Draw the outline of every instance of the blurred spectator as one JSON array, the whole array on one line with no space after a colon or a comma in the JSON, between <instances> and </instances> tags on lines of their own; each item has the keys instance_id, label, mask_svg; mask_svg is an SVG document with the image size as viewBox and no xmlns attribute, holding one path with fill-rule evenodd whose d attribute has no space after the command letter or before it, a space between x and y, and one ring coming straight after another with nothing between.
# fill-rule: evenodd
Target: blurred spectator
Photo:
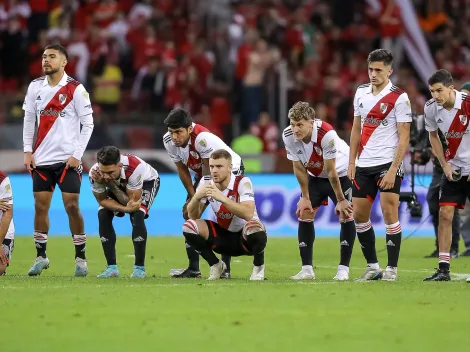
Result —
<instances>
[{"instance_id":1,"label":"blurred spectator","mask_svg":"<svg viewBox=\"0 0 470 352\"><path fill-rule=\"evenodd\" d=\"M262 140L263 144L263 152L271 153L276 151L278 149L278 145L279 133L277 125L271 120L269 113L265 112L261 112L258 119L257 123L251 125L250 131L253 135L258 137Z\"/></svg>"},{"instance_id":2,"label":"blurred spectator","mask_svg":"<svg viewBox=\"0 0 470 352\"><path fill-rule=\"evenodd\" d=\"M231 147L237 154L241 155L245 169L245 172L250 173L262 173L262 162L259 157L263 150L263 141L258 137L252 134L247 130L241 135L235 138L232 143Z\"/></svg>"},{"instance_id":3,"label":"blurred spectator","mask_svg":"<svg viewBox=\"0 0 470 352\"><path fill-rule=\"evenodd\" d=\"M149 59L149 63L141 68L140 69L133 83L131 97L134 102L138 102L140 97L149 98L149 107L151 111L160 111L164 110L165 104L165 97L167 81L167 75L165 67L163 65L160 57L154 57Z\"/></svg>"},{"instance_id":4,"label":"blurred spectator","mask_svg":"<svg viewBox=\"0 0 470 352\"><path fill-rule=\"evenodd\" d=\"M11 79L16 81L22 77L24 72L26 52L25 39L23 32L22 32L19 20L15 17L10 17L7 22L7 28L0 33L0 61L2 76L6 79Z\"/></svg>"},{"instance_id":5,"label":"blurred spectator","mask_svg":"<svg viewBox=\"0 0 470 352\"><path fill-rule=\"evenodd\" d=\"M212 117L210 107L208 104L202 104L200 113L195 116L195 122L200 124L206 128L212 133L224 140L224 136L222 130L221 131L219 124Z\"/></svg>"},{"instance_id":6,"label":"blurred spectator","mask_svg":"<svg viewBox=\"0 0 470 352\"><path fill-rule=\"evenodd\" d=\"M109 120L106 115L103 115L101 107L97 105L93 105L93 109L94 127L92 135L88 144L87 148L93 150L93 149L97 150L105 146L114 145L114 141L108 133L109 125Z\"/></svg>"},{"instance_id":7,"label":"blurred spectator","mask_svg":"<svg viewBox=\"0 0 470 352\"><path fill-rule=\"evenodd\" d=\"M394 57L393 67L396 71L401 64L403 53L403 38L402 34L403 30L403 23L401 17L401 12L400 7L396 4L396 0L382 0L382 12L379 20L380 24L380 31L382 40L381 43L381 47L392 52Z\"/></svg>"},{"instance_id":8,"label":"blurred spectator","mask_svg":"<svg viewBox=\"0 0 470 352\"><path fill-rule=\"evenodd\" d=\"M102 58L106 61L101 75L93 77L94 88L93 91L93 102L100 106L104 113L113 115L117 113L121 95L120 86L122 82L122 74L121 70L117 64L116 59L111 57L106 58Z\"/></svg>"}]
</instances>

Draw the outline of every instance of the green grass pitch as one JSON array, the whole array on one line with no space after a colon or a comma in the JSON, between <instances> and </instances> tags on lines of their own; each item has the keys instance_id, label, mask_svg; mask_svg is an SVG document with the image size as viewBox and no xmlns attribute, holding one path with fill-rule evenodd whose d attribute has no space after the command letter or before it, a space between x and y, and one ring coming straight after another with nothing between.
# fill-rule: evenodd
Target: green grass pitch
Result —
<instances>
[{"instance_id":1,"label":"green grass pitch","mask_svg":"<svg viewBox=\"0 0 470 352\"><path fill-rule=\"evenodd\" d=\"M168 278L169 269L186 265L183 239L150 237L147 249L147 279L129 279L133 263L131 239L124 237L117 238L118 264L122 277L118 279L97 279L96 275L103 271L105 263L98 237L90 237L87 245L90 274L87 278L74 278L73 244L70 237L50 237L47 250L52 266L39 277L30 278L25 275L35 257L33 238L16 238L16 247L7 276L0 278L1 305L0 334L0 351L189 351L194 352L259 351L439 351L447 348L468 350L470 286L464 279L470 276L470 257L452 260L453 282L427 283L421 281L437 264L437 259L422 259L433 248L433 239L411 239L403 243L398 282L335 282L330 279L335 275L339 254L339 240L320 238L315 242L314 262L317 279L309 282L293 282L286 279L300 270L296 238L270 239L266 252L266 282L252 282L248 280L252 268L251 257L233 258L232 280L208 282L204 279L176 280ZM365 265L357 240L351 266L351 278L361 275ZM386 252L380 252L380 264L386 266ZM208 268L206 262L200 262L203 273L207 278ZM384 246L384 238L378 238L377 243Z\"/></svg>"}]
</instances>

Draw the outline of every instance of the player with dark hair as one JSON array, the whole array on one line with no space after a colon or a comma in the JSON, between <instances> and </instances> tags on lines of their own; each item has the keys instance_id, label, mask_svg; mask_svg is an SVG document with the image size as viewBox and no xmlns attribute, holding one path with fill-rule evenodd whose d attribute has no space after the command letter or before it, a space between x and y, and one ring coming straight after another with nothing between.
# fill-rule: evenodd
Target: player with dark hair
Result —
<instances>
[{"instance_id":1,"label":"player with dark hair","mask_svg":"<svg viewBox=\"0 0 470 352\"><path fill-rule=\"evenodd\" d=\"M132 278L145 278L145 260L147 236L147 230L144 220L148 218L148 212L159 190L160 180L157 171L146 162L134 155L120 153L119 149L113 146L107 146L97 152L97 163L90 169L90 179L93 193L99 204L98 214L100 239L107 262L107 269L97 277L101 278L118 277L119 273L117 266L115 245L116 241L116 234L112 222L115 215L122 216L127 212L130 216L132 227L132 238L134 246L135 262Z\"/></svg>"},{"instance_id":2,"label":"player with dark hair","mask_svg":"<svg viewBox=\"0 0 470 352\"><path fill-rule=\"evenodd\" d=\"M340 263L334 280L349 280L349 266L355 239L356 231L352 215L351 195L352 185L346 174L349 157L349 148L345 142L339 138L331 125L321 120L315 118L315 111L307 102L297 102L289 111L290 126L283 130L283 139L287 153L287 158L292 161L295 175L301 188L301 197L297 205L296 214L299 220L298 231L298 237L299 249L302 262L302 270L291 278L297 280L314 279L315 275L312 267L313 245L315 238L314 219L318 209L322 205L328 205L328 197L333 201L336 207L335 211L341 224L340 239Z\"/></svg>"},{"instance_id":3,"label":"player with dark hair","mask_svg":"<svg viewBox=\"0 0 470 352\"><path fill-rule=\"evenodd\" d=\"M0 170L0 276L4 275L11 259L11 255L14 247L14 232L15 232L13 220L13 196L9 176Z\"/></svg>"},{"instance_id":4,"label":"player with dark hair","mask_svg":"<svg viewBox=\"0 0 470 352\"><path fill-rule=\"evenodd\" d=\"M194 194L200 180L202 176L210 174L209 165L209 158L212 152L219 149L223 149L228 151L232 158L232 172L236 175L242 175L244 170L242 161L239 155L237 154L218 137L202 126L194 123L189 112L183 109L173 109L164 122L169 131L164 135L163 139L166 150L173 161L176 165L179 177L185 188L188 194L186 202L183 207L183 215L184 219L188 219L187 210L187 205ZM175 278L196 278L201 276L199 268L199 255L186 241L186 250L189 262L189 265L187 269L172 270L171 276ZM222 260L225 262L227 269L222 278L230 278L230 257L226 256L222 256ZM193 183L191 173L195 174Z\"/></svg>"},{"instance_id":5,"label":"player with dark hair","mask_svg":"<svg viewBox=\"0 0 470 352\"><path fill-rule=\"evenodd\" d=\"M367 265L366 270L359 280L375 280L381 278L388 281L395 281L397 277L397 269L402 235L402 231L398 217L399 199L401 184L404 175L403 160L408 147L410 134L410 125L412 120L410 103L407 95L404 91L392 84L389 78L392 73L393 55L385 49L377 49L370 53L367 60L370 83L359 86L354 97L354 120L350 140L350 148L348 176L353 182L353 213L358 237ZM372 206L378 191L380 191L380 203L385 224L388 262L385 272L380 268L377 257L375 245L375 234L370 221L370 217Z\"/></svg>"},{"instance_id":6,"label":"player with dark hair","mask_svg":"<svg viewBox=\"0 0 470 352\"><path fill-rule=\"evenodd\" d=\"M425 127L428 132L433 153L439 161L442 167L444 175L440 184L438 240L439 250L439 267L433 275L424 279L424 281L450 281L450 251L452 239L452 224L455 208L461 209L465 207L466 200L470 198L470 132L469 128L470 118L470 98L466 93L462 93L454 89L452 75L447 70L438 70L432 74L428 81L429 89L433 98L426 103L424 108L425 118ZM445 153L438 135L438 129L442 132L447 142L447 149Z\"/></svg>"},{"instance_id":7,"label":"player with dark hair","mask_svg":"<svg viewBox=\"0 0 470 352\"><path fill-rule=\"evenodd\" d=\"M75 246L75 276L86 276L88 271L85 253L86 237L83 218L79 208L79 198L82 168L81 160L93 130L93 120L91 103L88 94L82 84L67 75L64 70L67 63L67 50L58 44L46 46L42 58L42 66L45 76L34 80L30 83L23 106L25 112L23 133L24 153L24 165L32 174L35 205L34 228L34 235L37 257L28 273L31 276L40 275L43 269L49 268L49 260L46 253L49 227L49 218L48 213L54 189L57 185L60 188L65 209L68 215L73 242ZM36 119L38 124L36 139L33 144Z\"/></svg>"},{"instance_id":8,"label":"player with dark hair","mask_svg":"<svg viewBox=\"0 0 470 352\"><path fill-rule=\"evenodd\" d=\"M252 181L246 176L232 174L232 156L226 149L213 151L210 157L209 162L211 177L205 175L187 206L189 218L183 225L183 234L187 242L210 264L210 275L208 280L215 280L220 279L226 268L226 264L217 258L214 252L224 255L232 256L253 255L253 268L250 280L264 280L264 251L267 241L266 229L257 216ZM204 208L207 200L216 216L216 221L200 219Z\"/></svg>"}]
</instances>

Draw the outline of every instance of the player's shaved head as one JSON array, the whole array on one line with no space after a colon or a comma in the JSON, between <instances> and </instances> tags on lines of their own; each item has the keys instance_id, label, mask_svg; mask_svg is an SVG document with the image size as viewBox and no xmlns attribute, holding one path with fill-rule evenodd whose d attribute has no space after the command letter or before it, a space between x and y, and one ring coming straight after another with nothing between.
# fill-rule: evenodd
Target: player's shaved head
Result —
<instances>
[{"instance_id":1,"label":"player's shaved head","mask_svg":"<svg viewBox=\"0 0 470 352\"><path fill-rule=\"evenodd\" d=\"M176 129L180 128L184 128L186 129L193 125L191 124L193 123L192 118L189 112L184 109L178 108L172 110L164 121L164 124L169 128Z\"/></svg>"},{"instance_id":2,"label":"player's shaved head","mask_svg":"<svg viewBox=\"0 0 470 352\"><path fill-rule=\"evenodd\" d=\"M316 114L314 109L306 102L298 101L300 102L295 103L289 111L288 114L288 118L293 121L310 120L316 119L315 118Z\"/></svg>"}]
</instances>

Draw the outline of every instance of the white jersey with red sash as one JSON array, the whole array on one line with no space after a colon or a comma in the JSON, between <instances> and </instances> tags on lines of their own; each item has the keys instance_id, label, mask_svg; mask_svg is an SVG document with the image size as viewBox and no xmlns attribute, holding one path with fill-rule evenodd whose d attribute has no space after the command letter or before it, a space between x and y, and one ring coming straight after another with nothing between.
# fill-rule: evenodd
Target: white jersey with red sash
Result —
<instances>
[{"instance_id":1,"label":"white jersey with red sash","mask_svg":"<svg viewBox=\"0 0 470 352\"><path fill-rule=\"evenodd\" d=\"M13 197L12 190L9 177L5 172L0 171L0 199L6 200L7 204L13 205ZM5 238L8 239L13 239L15 231L13 219L12 219L9 225ZM4 211L0 210L0 220L2 219ZM2 244L0 241L0 250L2 250Z\"/></svg>"},{"instance_id":2,"label":"white jersey with red sash","mask_svg":"<svg viewBox=\"0 0 470 352\"><path fill-rule=\"evenodd\" d=\"M358 87L354 99L354 116L361 116L361 136L358 151L358 157L356 165L362 167L371 167L385 164L393 161L399 140L397 123L412 122L411 108L408 96L405 92L389 82L377 96L372 93L372 84L365 84Z\"/></svg>"},{"instance_id":3,"label":"white jersey with red sash","mask_svg":"<svg viewBox=\"0 0 470 352\"><path fill-rule=\"evenodd\" d=\"M328 178L327 173L324 167L324 160L335 159L337 172L339 177L346 176L349 158L349 148L345 141L340 138L329 123L319 120L314 120L314 124L311 139L309 143L305 143L302 141L297 141L290 126L283 130L283 139L287 154L287 158L292 161L301 161L304 166L310 175L315 177Z\"/></svg>"},{"instance_id":4,"label":"white jersey with red sash","mask_svg":"<svg viewBox=\"0 0 470 352\"><path fill-rule=\"evenodd\" d=\"M81 123L92 123L92 109L89 96L82 84L65 74L56 86L50 86L45 76L34 80L30 83L23 106L23 110L36 116L38 127L35 144L29 146L29 142L25 141L24 152L33 152L36 165L50 165L66 161L72 155L78 159L82 157L83 150L78 150L81 127Z\"/></svg>"},{"instance_id":5,"label":"white jersey with red sash","mask_svg":"<svg viewBox=\"0 0 470 352\"><path fill-rule=\"evenodd\" d=\"M443 107L438 105L433 99L429 100L425 105L424 109L425 117L425 127L427 131L434 131L441 130L447 140L448 148L445 155L446 159L454 170L461 169L462 175L470 175L470 131L469 127L470 121L470 97L466 94L455 90L455 102L452 109L448 110Z\"/></svg>"},{"instance_id":6,"label":"white jersey with red sash","mask_svg":"<svg viewBox=\"0 0 470 352\"><path fill-rule=\"evenodd\" d=\"M236 202L255 201L254 194L253 185L250 179L245 176L236 176L230 173L230 181L226 189L222 193L230 199ZM225 229L232 232L237 232L242 230L247 221L238 217L229 211L222 203L210 198L209 197L209 202L214 213L218 224ZM199 184L198 189L209 183L214 184L210 176L204 176ZM255 205L255 210L253 219L259 220ZM207 198L203 198L200 202L205 204L207 202Z\"/></svg>"},{"instance_id":7,"label":"white jersey with red sash","mask_svg":"<svg viewBox=\"0 0 470 352\"><path fill-rule=\"evenodd\" d=\"M235 171L240 169L241 159L239 155L235 153L232 149L219 138L204 127L198 124L192 124L193 130L190 136L190 139L186 147L178 147L174 145L169 132L166 133L163 138L164 144L167 151L174 163L182 162L192 171L201 177L202 175L202 167L203 163L202 159L208 159L213 152L220 149L228 150L232 157L232 169Z\"/></svg>"}]
</instances>

